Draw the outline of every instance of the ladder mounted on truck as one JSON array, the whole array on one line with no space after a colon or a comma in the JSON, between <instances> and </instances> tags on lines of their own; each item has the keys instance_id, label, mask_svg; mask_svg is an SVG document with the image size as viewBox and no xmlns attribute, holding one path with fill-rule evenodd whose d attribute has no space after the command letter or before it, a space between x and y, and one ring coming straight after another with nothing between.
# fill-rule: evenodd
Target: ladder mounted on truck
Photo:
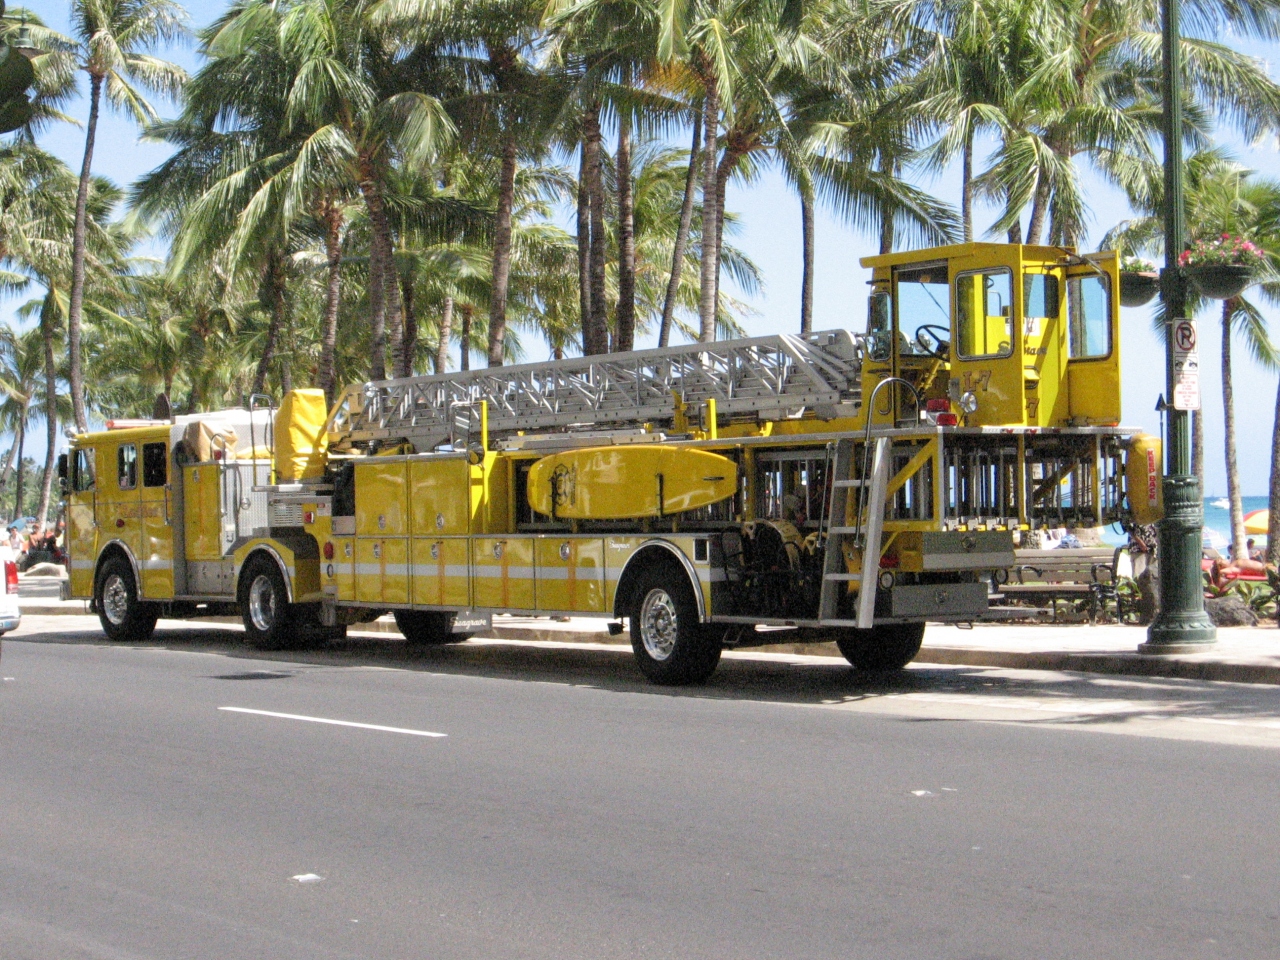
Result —
<instances>
[{"instance_id":1,"label":"ladder mounted on truck","mask_svg":"<svg viewBox=\"0 0 1280 960\"><path fill-rule=\"evenodd\" d=\"M426 450L468 435L476 427L479 404L485 402L490 435L535 430L565 430L577 426L612 429L673 422L681 405L692 411L714 400L717 417L730 421L850 416L861 406L862 337L843 330L798 335L779 335L451 373L377 381L346 388L329 419L331 443L405 439Z\"/></svg>"}]
</instances>

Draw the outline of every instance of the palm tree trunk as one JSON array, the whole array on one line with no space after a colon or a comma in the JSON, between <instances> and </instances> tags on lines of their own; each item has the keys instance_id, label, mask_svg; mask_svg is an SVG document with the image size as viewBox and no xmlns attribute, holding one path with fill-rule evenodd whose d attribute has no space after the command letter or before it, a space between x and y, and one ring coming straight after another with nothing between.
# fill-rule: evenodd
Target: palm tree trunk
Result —
<instances>
[{"instance_id":1,"label":"palm tree trunk","mask_svg":"<svg viewBox=\"0 0 1280 960\"><path fill-rule=\"evenodd\" d=\"M441 319L439 326L439 339L435 356L434 371L437 375L446 372L447 367L449 343L451 338L454 307L453 297L447 296L444 301Z\"/></svg>"},{"instance_id":2,"label":"palm tree trunk","mask_svg":"<svg viewBox=\"0 0 1280 960\"><path fill-rule=\"evenodd\" d=\"M334 399L336 383L335 360L337 328L340 303L342 255L341 242L342 215L340 206L330 198L323 203L322 218L325 228L325 245L327 268L327 278L325 307L322 325L321 347L317 375L317 386L324 391L327 404L331 405Z\"/></svg>"},{"instance_id":3,"label":"palm tree trunk","mask_svg":"<svg viewBox=\"0 0 1280 960\"><path fill-rule=\"evenodd\" d=\"M576 240L578 263L580 323L584 353L588 352L587 345L592 336L591 327L590 247L591 239L589 196L588 180L589 176L588 148L585 138L582 143L577 191L577 227Z\"/></svg>"},{"instance_id":4,"label":"palm tree trunk","mask_svg":"<svg viewBox=\"0 0 1280 960\"><path fill-rule=\"evenodd\" d=\"M700 297L699 311L700 323L700 341L713 342L716 336L718 269L717 211L716 206L718 179L717 174L719 107L718 82L708 63L706 70L704 113L704 136Z\"/></svg>"},{"instance_id":5,"label":"palm tree trunk","mask_svg":"<svg viewBox=\"0 0 1280 960\"><path fill-rule=\"evenodd\" d=\"M374 181L365 197L370 218L371 238L371 269L375 258L380 266L380 291L385 325L383 329L384 338L389 340L391 376L399 376L404 367L404 333L398 272L395 265L393 231L380 184ZM384 348L374 339L375 365L383 367L382 376L374 372L373 379L382 379L385 375Z\"/></svg>"},{"instance_id":6,"label":"palm tree trunk","mask_svg":"<svg viewBox=\"0 0 1280 960\"><path fill-rule=\"evenodd\" d=\"M512 243L512 225L518 145L516 131L507 132L503 143L492 261L492 288L488 337L488 363L490 367L503 365L505 332Z\"/></svg>"},{"instance_id":7,"label":"palm tree trunk","mask_svg":"<svg viewBox=\"0 0 1280 960\"><path fill-rule=\"evenodd\" d=\"M1223 301L1222 316L1222 381L1224 416L1225 452L1228 498L1230 506L1232 557L1237 560L1248 557L1243 516L1243 508L1237 461L1234 405L1231 378L1231 320L1237 305L1236 297Z\"/></svg>"},{"instance_id":8,"label":"palm tree trunk","mask_svg":"<svg viewBox=\"0 0 1280 960\"><path fill-rule=\"evenodd\" d=\"M370 380L382 380L386 378L386 309L384 265L375 230L369 249L367 291L371 337ZM359 187L372 223L374 219L373 210L376 205L381 206L382 200L371 164L364 160L361 165L361 176Z\"/></svg>"},{"instance_id":9,"label":"palm tree trunk","mask_svg":"<svg viewBox=\"0 0 1280 960\"><path fill-rule=\"evenodd\" d=\"M663 309L657 347L668 346L673 321L675 304L681 280L686 249L691 228L697 178L697 163L702 137L702 116L700 111L694 114L692 141L689 156L684 195L675 243L673 248L672 263Z\"/></svg>"},{"instance_id":10,"label":"palm tree trunk","mask_svg":"<svg viewBox=\"0 0 1280 960\"><path fill-rule=\"evenodd\" d=\"M584 356L608 353L608 327L606 301L606 233L604 225L604 189L602 171L602 135L599 120L599 103L592 103L584 116L584 125L587 171L587 188L590 225L589 263L588 267L590 308L589 337L584 336L583 349Z\"/></svg>"},{"instance_id":11,"label":"palm tree trunk","mask_svg":"<svg viewBox=\"0 0 1280 960\"><path fill-rule=\"evenodd\" d=\"M47 519L51 496L57 444L57 415L56 411L57 389L57 371L54 350L54 342L53 317L42 318L42 336L44 348L45 400L46 438L47 445L40 499L36 514L43 526Z\"/></svg>"},{"instance_id":12,"label":"palm tree trunk","mask_svg":"<svg viewBox=\"0 0 1280 960\"><path fill-rule=\"evenodd\" d=\"M967 118L962 157L962 180L961 211L963 226L963 242L971 242L973 238L973 176L974 126L971 118Z\"/></svg>"},{"instance_id":13,"label":"palm tree trunk","mask_svg":"<svg viewBox=\"0 0 1280 960\"><path fill-rule=\"evenodd\" d=\"M282 258L279 251L274 248L268 253L262 281L262 294L269 311L270 319L261 357L255 373L251 392L257 394L264 393L267 376L275 356L276 346L285 320L284 285Z\"/></svg>"},{"instance_id":14,"label":"palm tree trunk","mask_svg":"<svg viewBox=\"0 0 1280 960\"><path fill-rule=\"evenodd\" d=\"M1033 200L1031 213L1027 231L1027 244L1036 245L1040 244L1048 205L1048 183L1043 177L1038 177Z\"/></svg>"},{"instance_id":15,"label":"palm tree trunk","mask_svg":"<svg viewBox=\"0 0 1280 960\"><path fill-rule=\"evenodd\" d=\"M81 330L84 295L87 223L87 202L91 179L92 160L99 114L103 77L91 74L90 91L90 107L84 153L77 192L73 232L72 277L68 315L69 383L74 418L78 432L87 431L81 351Z\"/></svg>"},{"instance_id":16,"label":"palm tree trunk","mask_svg":"<svg viewBox=\"0 0 1280 960\"><path fill-rule=\"evenodd\" d=\"M413 368L417 350L418 326L414 300L414 291L411 277L400 280L400 289L404 318L403 354L402 365L397 375L403 377L413 376Z\"/></svg>"},{"instance_id":17,"label":"palm tree trunk","mask_svg":"<svg viewBox=\"0 0 1280 960\"><path fill-rule=\"evenodd\" d=\"M472 304L461 304L462 321L460 333L461 344L460 353L460 370L465 371L469 370L470 364L472 316L474 308Z\"/></svg>"},{"instance_id":18,"label":"palm tree trunk","mask_svg":"<svg viewBox=\"0 0 1280 960\"><path fill-rule=\"evenodd\" d=\"M719 268L722 250L726 206L727 184L743 155L741 150L735 149L732 131L728 131L724 139L725 149L717 168L717 175L715 210L715 253L716 265L714 291L714 300L718 319L720 300L720 290L721 272Z\"/></svg>"},{"instance_id":19,"label":"palm tree trunk","mask_svg":"<svg viewBox=\"0 0 1280 960\"><path fill-rule=\"evenodd\" d=\"M1267 559L1270 564L1280 564L1280 379L1277 383L1277 393L1274 410L1270 476L1268 505L1269 509Z\"/></svg>"},{"instance_id":20,"label":"palm tree trunk","mask_svg":"<svg viewBox=\"0 0 1280 960\"><path fill-rule=\"evenodd\" d=\"M803 262L802 273L800 331L803 335L812 331L814 263L814 200L811 187L802 186L800 191L802 222L802 256Z\"/></svg>"},{"instance_id":21,"label":"palm tree trunk","mask_svg":"<svg viewBox=\"0 0 1280 960\"><path fill-rule=\"evenodd\" d=\"M26 423L28 409L24 407L18 428L17 451L18 462L15 481L15 507L14 518L26 516L24 509L25 479L26 470L24 458Z\"/></svg>"},{"instance_id":22,"label":"palm tree trunk","mask_svg":"<svg viewBox=\"0 0 1280 960\"><path fill-rule=\"evenodd\" d=\"M635 274L634 199L631 172L631 135L629 118L624 114L619 118L619 131L616 161L616 173L618 197L618 300L615 324L616 332L615 349L621 353L634 349L635 319Z\"/></svg>"},{"instance_id":23,"label":"palm tree trunk","mask_svg":"<svg viewBox=\"0 0 1280 960\"><path fill-rule=\"evenodd\" d=\"M13 472L18 446L15 436L15 441L6 457L5 464L2 471L0 469L0 491L3 491L7 486Z\"/></svg>"}]
</instances>

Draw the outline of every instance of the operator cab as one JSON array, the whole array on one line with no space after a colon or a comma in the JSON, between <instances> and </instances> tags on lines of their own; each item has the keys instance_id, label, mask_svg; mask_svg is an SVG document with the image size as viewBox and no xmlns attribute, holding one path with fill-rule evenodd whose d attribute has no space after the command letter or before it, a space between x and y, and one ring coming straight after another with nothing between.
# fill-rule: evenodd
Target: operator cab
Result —
<instances>
[{"instance_id":1,"label":"operator cab","mask_svg":"<svg viewBox=\"0 0 1280 960\"><path fill-rule=\"evenodd\" d=\"M1071 248L984 243L972 243L865 258L860 262L873 270L866 339L867 397L876 383L892 376L909 382L931 411L947 410L968 426L1073 426L1115 424L1119 419L1118 273L1114 252L1077 256ZM870 415L878 422L901 422L914 418L914 401L905 388L880 391Z\"/></svg>"}]
</instances>

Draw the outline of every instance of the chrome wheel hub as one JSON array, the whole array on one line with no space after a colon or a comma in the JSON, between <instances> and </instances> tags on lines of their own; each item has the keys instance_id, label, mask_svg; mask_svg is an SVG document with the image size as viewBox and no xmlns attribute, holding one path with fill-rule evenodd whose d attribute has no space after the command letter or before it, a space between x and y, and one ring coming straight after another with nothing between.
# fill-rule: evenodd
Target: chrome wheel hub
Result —
<instances>
[{"instance_id":1,"label":"chrome wheel hub","mask_svg":"<svg viewBox=\"0 0 1280 960\"><path fill-rule=\"evenodd\" d=\"M656 661L666 661L674 651L678 638L676 605L668 593L660 588L655 588L646 595L641 607L639 619L641 640L648 655Z\"/></svg>"},{"instance_id":2,"label":"chrome wheel hub","mask_svg":"<svg viewBox=\"0 0 1280 960\"><path fill-rule=\"evenodd\" d=\"M276 595L273 583L268 575L260 574L254 580L250 587L249 600L249 607L250 617L256 629L263 632L269 632L273 627L276 621Z\"/></svg>"},{"instance_id":3,"label":"chrome wheel hub","mask_svg":"<svg viewBox=\"0 0 1280 960\"><path fill-rule=\"evenodd\" d=\"M123 624L128 614L129 600L127 588L123 578L118 574L113 573L108 576L103 586L102 603L104 613L109 622L116 626Z\"/></svg>"}]
</instances>

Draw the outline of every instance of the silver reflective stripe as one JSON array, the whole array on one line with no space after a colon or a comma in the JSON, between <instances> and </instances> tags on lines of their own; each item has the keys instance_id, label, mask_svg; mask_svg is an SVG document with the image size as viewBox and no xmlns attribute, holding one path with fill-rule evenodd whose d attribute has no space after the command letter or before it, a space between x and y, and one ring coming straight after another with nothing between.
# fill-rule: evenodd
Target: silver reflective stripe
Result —
<instances>
[{"instance_id":1,"label":"silver reflective stripe","mask_svg":"<svg viewBox=\"0 0 1280 960\"><path fill-rule=\"evenodd\" d=\"M514 579L532 579L535 575L534 567L526 566L512 565L505 568L505 576ZM489 566L476 565L475 576L496 579L501 579L504 575L504 567L495 565Z\"/></svg>"}]
</instances>

